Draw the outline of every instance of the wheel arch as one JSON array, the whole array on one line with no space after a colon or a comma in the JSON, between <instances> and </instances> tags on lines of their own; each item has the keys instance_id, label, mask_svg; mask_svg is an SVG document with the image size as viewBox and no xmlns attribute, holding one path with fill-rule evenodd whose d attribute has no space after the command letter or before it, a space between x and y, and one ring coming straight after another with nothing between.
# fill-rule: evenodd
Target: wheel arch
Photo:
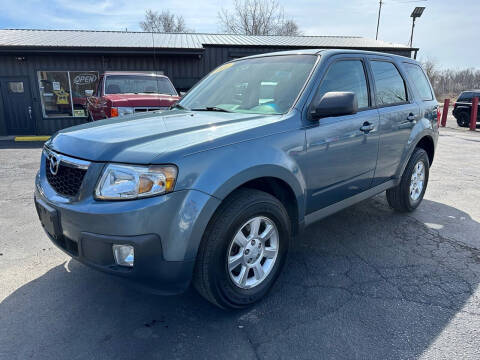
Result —
<instances>
[{"instance_id":1,"label":"wheel arch","mask_svg":"<svg viewBox=\"0 0 480 360\"><path fill-rule=\"evenodd\" d=\"M250 180L244 183L232 191L231 195L238 190L243 188L260 190L273 196L279 200L285 208L289 216L293 234L298 234L299 230L299 208L297 198L293 190L289 184L283 180L277 177L265 176L266 177L261 177Z\"/></svg>"},{"instance_id":2,"label":"wheel arch","mask_svg":"<svg viewBox=\"0 0 480 360\"><path fill-rule=\"evenodd\" d=\"M419 139L414 148L421 148L425 150L428 156L429 160L429 165L431 166L433 162L434 158L435 148L434 141L432 137L428 135L425 135Z\"/></svg>"},{"instance_id":3,"label":"wheel arch","mask_svg":"<svg viewBox=\"0 0 480 360\"><path fill-rule=\"evenodd\" d=\"M420 148L424 149L427 153L429 159L430 167L434 159L436 143L435 137L435 133L429 129L427 130L419 131L415 137L409 141L409 145L407 149L404 154L403 159L400 166L399 166L396 178L399 181L401 178L410 159L416 148Z\"/></svg>"},{"instance_id":4,"label":"wheel arch","mask_svg":"<svg viewBox=\"0 0 480 360\"><path fill-rule=\"evenodd\" d=\"M252 188L266 192L277 198L285 207L290 217L294 234L300 231L304 216L305 206L304 190L305 186L302 178L299 173L295 174L290 170L278 165L264 165L262 166L257 166L247 169L232 177L218 188L213 195L223 201L227 197L240 188Z\"/></svg>"}]
</instances>

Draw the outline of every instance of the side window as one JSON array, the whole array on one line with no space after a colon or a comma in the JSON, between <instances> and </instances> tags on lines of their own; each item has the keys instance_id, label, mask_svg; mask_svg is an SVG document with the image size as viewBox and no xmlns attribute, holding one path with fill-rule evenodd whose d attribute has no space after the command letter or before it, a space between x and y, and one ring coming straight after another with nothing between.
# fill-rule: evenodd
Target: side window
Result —
<instances>
[{"instance_id":1,"label":"side window","mask_svg":"<svg viewBox=\"0 0 480 360\"><path fill-rule=\"evenodd\" d=\"M471 102L473 97L473 93L471 92L465 92L461 94L457 100L457 101L464 102Z\"/></svg>"},{"instance_id":2,"label":"side window","mask_svg":"<svg viewBox=\"0 0 480 360\"><path fill-rule=\"evenodd\" d=\"M405 63L405 67L407 74L408 78L418 91L423 101L433 100L433 95L428 81L425 74L421 68L421 67L415 64Z\"/></svg>"},{"instance_id":3,"label":"side window","mask_svg":"<svg viewBox=\"0 0 480 360\"><path fill-rule=\"evenodd\" d=\"M315 96L315 99L320 100L326 92L339 91L352 92L356 94L358 102L358 109L369 108L369 99L367 83L363 62L360 60L340 60L330 66Z\"/></svg>"},{"instance_id":4,"label":"side window","mask_svg":"<svg viewBox=\"0 0 480 360\"><path fill-rule=\"evenodd\" d=\"M371 61L371 65L376 88L376 97L378 106L388 106L401 104L407 102L407 96L405 83L398 70L393 63L384 61Z\"/></svg>"}]
</instances>

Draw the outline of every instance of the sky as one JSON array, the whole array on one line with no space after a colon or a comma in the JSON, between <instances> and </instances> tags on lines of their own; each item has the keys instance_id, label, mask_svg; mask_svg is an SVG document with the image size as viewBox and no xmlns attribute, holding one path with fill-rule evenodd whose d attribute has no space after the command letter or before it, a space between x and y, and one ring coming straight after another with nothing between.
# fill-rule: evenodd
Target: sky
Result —
<instances>
[{"instance_id":1,"label":"sky","mask_svg":"<svg viewBox=\"0 0 480 360\"><path fill-rule=\"evenodd\" d=\"M217 14L220 8L230 8L234 0L204 0L200 1L186 0L76 0L24 0L18 1L0 0L0 28L56 29L119 30L140 31L139 23L143 18L146 9L158 11L166 9L183 16L188 27L203 33L220 32ZM408 44L411 28L411 20L410 15L415 6L425 6L426 10L416 23L413 46L421 48L418 55L420 61L434 60L440 68L450 68L459 69L469 67L480 68L480 46L478 46L478 27L476 20L480 11L480 0L385 0L382 9L379 34L379 40L395 43ZM293 1L279 0L285 11L285 16L295 20L305 35L348 35L375 38L379 0L297 0Z\"/></svg>"}]
</instances>

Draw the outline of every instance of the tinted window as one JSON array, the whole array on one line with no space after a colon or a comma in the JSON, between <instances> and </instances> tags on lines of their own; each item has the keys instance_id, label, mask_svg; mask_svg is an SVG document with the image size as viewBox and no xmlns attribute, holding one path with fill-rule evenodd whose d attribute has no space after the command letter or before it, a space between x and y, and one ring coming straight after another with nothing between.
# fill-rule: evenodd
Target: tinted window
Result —
<instances>
[{"instance_id":1,"label":"tinted window","mask_svg":"<svg viewBox=\"0 0 480 360\"><path fill-rule=\"evenodd\" d=\"M457 100L457 101L470 102L471 102L473 97L473 93L471 92L463 92L459 97Z\"/></svg>"},{"instance_id":2,"label":"tinted window","mask_svg":"<svg viewBox=\"0 0 480 360\"><path fill-rule=\"evenodd\" d=\"M423 101L424 100L432 100L433 98L432 92L428 81L422 69L418 65L412 64L405 64L405 68L407 72L407 75L411 83L413 83L415 87L418 91Z\"/></svg>"},{"instance_id":3,"label":"tinted window","mask_svg":"<svg viewBox=\"0 0 480 360\"><path fill-rule=\"evenodd\" d=\"M394 64L389 62L381 61L372 61L371 64L376 87L376 97L378 106L385 106L405 103L407 100L406 90L404 81Z\"/></svg>"},{"instance_id":4,"label":"tinted window","mask_svg":"<svg viewBox=\"0 0 480 360\"><path fill-rule=\"evenodd\" d=\"M321 99L326 92L339 91L352 92L356 94L359 108L367 108L369 105L369 100L365 73L362 61L358 60L343 60L335 63L329 68L317 92L316 99Z\"/></svg>"}]
</instances>

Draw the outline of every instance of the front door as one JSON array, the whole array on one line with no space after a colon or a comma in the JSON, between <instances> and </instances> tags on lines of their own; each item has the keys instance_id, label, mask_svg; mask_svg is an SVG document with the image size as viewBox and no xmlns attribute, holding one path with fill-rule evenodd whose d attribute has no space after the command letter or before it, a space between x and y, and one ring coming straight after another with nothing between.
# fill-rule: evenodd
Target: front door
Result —
<instances>
[{"instance_id":1,"label":"front door","mask_svg":"<svg viewBox=\"0 0 480 360\"><path fill-rule=\"evenodd\" d=\"M5 121L8 135L16 135L35 134L35 124L32 115L32 102L30 89L27 78L19 77L8 77L4 78L0 78L0 87L3 104Z\"/></svg>"},{"instance_id":2,"label":"front door","mask_svg":"<svg viewBox=\"0 0 480 360\"><path fill-rule=\"evenodd\" d=\"M370 188L374 173L377 159L379 137L378 132L379 115L377 109L372 107L368 82L365 59L361 58L348 57L335 60L330 65L314 97L319 100L325 93L333 91L348 91L356 94L359 110L356 114L343 116L323 118L316 122L312 122L312 126L306 129L307 151L306 158L307 188L307 213L311 213L355 195Z\"/></svg>"}]
</instances>

